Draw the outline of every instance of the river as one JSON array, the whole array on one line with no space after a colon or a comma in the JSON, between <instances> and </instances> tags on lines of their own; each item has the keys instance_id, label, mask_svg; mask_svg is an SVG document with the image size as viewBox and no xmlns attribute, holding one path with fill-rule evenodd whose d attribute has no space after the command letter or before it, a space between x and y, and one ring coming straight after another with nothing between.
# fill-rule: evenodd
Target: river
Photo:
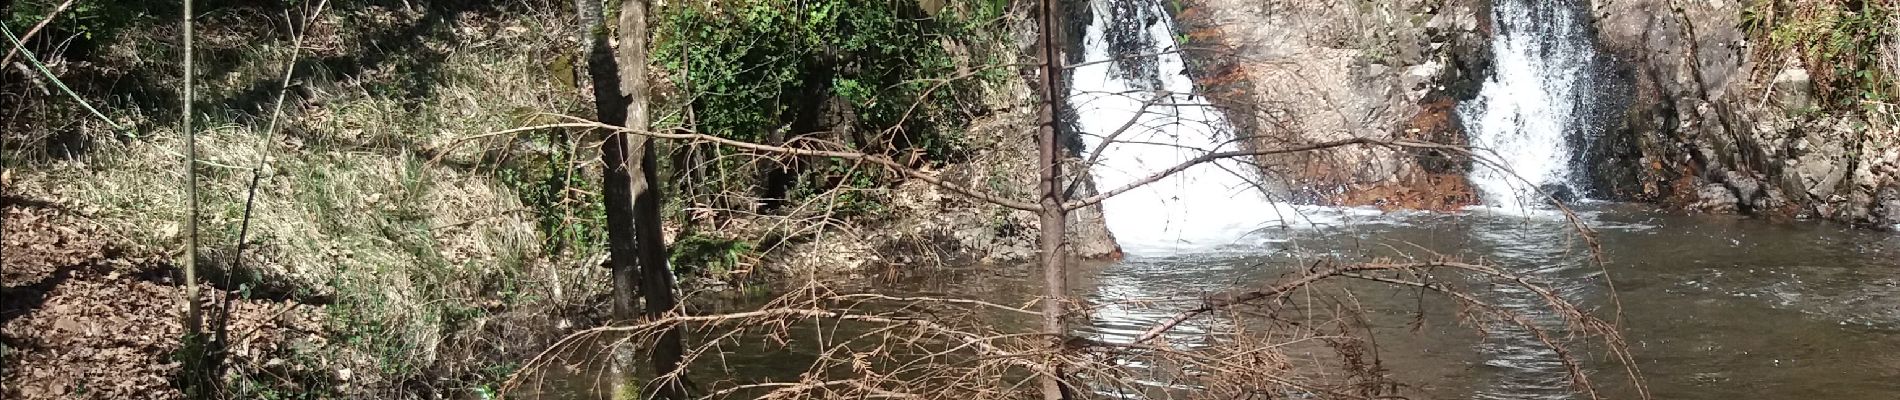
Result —
<instances>
[{"instance_id":1,"label":"river","mask_svg":"<svg viewBox=\"0 0 1900 400\"><path fill-rule=\"evenodd\" d=\"M1653 399L1900 399L1900 236L1811 221L1775 222L1727 216L1659 212L1642 205L1586 201L1577 207L1580 222L1594 231L1595 247L1569 222L1524 189L1545 184L1577 188L1565 137L1588 130L1586 89L1592 51L1577 8L1520 0L1502 0L1496 6L1498 70L1477 98L1459 107L1475 145L1495 150L1512 174L1480 168L1470 176L1489 206L1460 212L1388 212L1293 205L1268 200L1237 165L1192 170L1103 203L1107 224L1130 254L1120 262L1075 267L1070 285L1090 311L1076 334L1104 342L1125 342L1179 311L1179 307L1133 305L1136 299L1185 298L1273 284L1303 272L1318 259L1349 263L1382 260L1453 259L1490 265L1524 276L1618 327ZM1359 308L1376 344L1369 357L1410 396L1444 399L1588 399L1575 390L1560 356L1520 327L1492 322L1462 323L1457 303L1407 287L1361 282L1323 285L1332 298ZM1116 187L1198 154L1237 147L1220 116L1195 100L1178 56L1160 55L1158 81L1129 85L1100 62L1076 67L1072 99L1091 150L1124 125L1141 127L1111 144L1091 171L1100 187ZM904 278L850 281L840 290L977 299L1002 304L1026 304L1040 293L1037 270L1016 266L972 266L915 272ZM813 337L743 338L719 351L716 369L736 381L795 380L811 365ZM1471 297L1517 314L1560 337L1574 333L1533 294L1517 286L1468 285ZM1639 393L1604 346L1581 344L1573 349L1605 398L1636 398ZM743 311L765 304L766 297L740 297L702 306L700 312ZM1224 322L1212 317L1181 326L1176 345L1196 346L1196 334ZM1086 60L1107 60L1100 25L1089 26ZM1285 349L1294 361L1318 357L1325 349L1291 346ZM1175 38L1167 23L1148 26L1155 38ZM994 324L1032 331L1026 321L1000 317ZM1172 104L1161 112L1143 106L1151 102ZM1324 369L1324 363L1295 363L1299 368Z\"/></svg>"},{"instance_id":2,"label":"river","mask_svg":"<svg viewBox=\"0 0 1900 400\"><path fill-rule=\"evenodd\" d=\"M1356 213L1319 226L1265 230L1229 245L1190 253L1133 255L1121 262L1083 266L1073 273L1072 286L1094 309L1077 333L1106 341L1128 340L1175 311L1168 307L1126 307L1129 299L1199 296L1210 292L1268 285L1298 272L1314 259L1359 260L1438 253L1463 260L1482 261L1532 278L1605 318L1617 320L1654 399L1892 399L1900 395L1900 236L1814 222L1779 223L1726 216L1655 212L1636 205L1598 204L1583 206L1579 214L1597 231L1603 264L1563 219L1483 213ZM1551 351L1513 327L1492 324L1485 336L1458 321L1450 301L1405 288L1356 283L1345 286L1364 307L1374 328L1378 358L1407 394L1443 399L1587 399L1571 389L1563 366ZM972 298L1007 304L1028 302L1039 291L1033 268L990 266L937 271L856 287L868 291ZM795 344L758 352L735 349L724 360L734 376L793 379L812 359ZM1581 357L1606 398L1635 398L1622 368L1595 351ZM1521 291L1501 289L1473 295L1538 320L1556 318ZM725 304L735 311L765 300L756 296Z\"/></svg>"},{"instance_id":3,"label":"river","mask_svg":"<svg viewBox=\"0 0 1900 400\"><path fill-rule=\"evenodd\" d=\"M1235 282L1270 282L1285 275L1297 259L1319 257L1391 257L1437 252L1469 260L1482 260L1534 278L1609 319L1618 317L1655 399L1805 398L1890 399L1900 396L1900 237L1819 223L1775 223L1724 216L1657 213L1631 205L1592 206L1582 213L1597 230L1604 263L1596 266L1588 248L1561 219L1467 214L1410 213L1372 217L1344 226L1271 232L1257 243L1214 254L1138 257L1097 270L1082 288L1098 302L1132 294L1148 296L1215 290ZM1519 332L1504 329L1481 339L1443 314L1416 332L1410 328L1418 297L1407 289L1357 289L1359 298L1378 316L1380 353L1399 380L1413 383L1432 398L1521 399L1572 398L1562 367L1548 350ZM1114 336L1129 333L1114 326L1137 326L1161 317L1156 311L1096 315L1097 331ZM1478 297L1533 315L1543 310L1520 292L1477 293ZM1599 365L1597 381L1614 398L1634 397L1615 367Z\"/></svg>"}]
</instances>

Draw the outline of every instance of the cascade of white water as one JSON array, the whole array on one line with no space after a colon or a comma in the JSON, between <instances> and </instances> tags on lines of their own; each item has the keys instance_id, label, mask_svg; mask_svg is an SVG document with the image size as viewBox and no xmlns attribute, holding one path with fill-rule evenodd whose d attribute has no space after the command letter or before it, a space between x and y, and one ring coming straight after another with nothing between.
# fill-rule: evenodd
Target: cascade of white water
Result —
<instances>
[{"instance_id":1,"label":"cascade of white water","mask_svg":"<svg viewBox=\"0 0 1900 400\"><path fill-rule=\"evenodd\" d=\"M1210 151L1238 150L1230 129L1221 113L1195 96L1181 56L1163 53L1157 62L1161 80L1158 92L1147 92L1111 74L1108 51L1103 39L1106 11L1098 10L1096 19L1088 27L1085 46L1087 63L1074 69L1070 100L1076 110L1083 140L1091 152L1101 147L1107 137L1128 126L1105 150L1091 170L1098 187L1104 191L1130 184ZM1133 254L1159 254L1203 250L1244 243L1251 232L1270 227L1312 225L1321 217L1310 208L1269 201L1262 189L1254 184L1255 169L1235 160L1201 165L1103 202L1106 223L1126 252ZM1164 50L1173 45L1174 34L1167 23L1154 23L1146 28Z\"/></svg>"},{"instance_id":2,"label":"cascade of white water","mask_svg":"<svg viewBox=\"0 0 1900 400\"><path fill-rule=\"evenodd\" d=\"M1458 114L1468 129L1471 144L1485 150L1479 152L1503 165L1503 170L1491 165L1477 165L1469 176L1489 207L1515 212L1540 207L1542 196L1535 190L1538 186L1559 185L1571 193L1579 193L1572 169L1572 155L1568 139L1582 128L1582 103L1589 87L1594 53L1579 9L1547 0L1502 0L1494 2L1492 24L1493 73L1483 84L1477 97L1458 106Z\"/></svg>"}]
</instances>

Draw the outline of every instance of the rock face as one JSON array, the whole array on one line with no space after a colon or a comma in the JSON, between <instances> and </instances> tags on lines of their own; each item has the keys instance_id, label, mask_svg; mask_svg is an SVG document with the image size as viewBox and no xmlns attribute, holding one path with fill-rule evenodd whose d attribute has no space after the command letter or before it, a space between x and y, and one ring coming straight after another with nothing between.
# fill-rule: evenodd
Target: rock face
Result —
<instances>
[{"instance_id":1,"label":"rock face","mask_svg":"<svg viewBox=\"0 0 1900 400\"><path fill-rule=\"evenodd\" d=\"M1359 137L1382 139L1409 139L1449 144L1465 144L1465 136L1452 111L1458 99L1470 97L1487 64L1483 30L1487 28L1485 4L1474 0L1413 0L1362 3L1309 0L1184 0L1174 19L1186 37L1191 70L1203 94L1224 109L1240 135L1254 138L1248 144L1263 149ZM1450 208L1472 203L1474 198L1464 177L1470 161L1441 152L1372 147L1352 147L1309 153L1260 157L1259 162L1271 183L1298 202L1418 208Z\"/></svg>"},{"instance_id":2,"label":"rock face","mask_svg":"<svg viewBox=\"0 0 1900 400\"><path fill-rule=\"evenodd\" d=\"M1603 50L1613 56L1614 75L1630 85L1625 92L1626 118L1608 132L1610 149L1593 149L1597 173L1591 187L1607 198L1658 202L1679 207L1716 212L1735 212L1775 217L1811 217L1889 228L1900 222L1900 206L1891 200L1900 176L1900 132L1892 119L1893 105L1868 104L1864 109L1822 108L1811 69L1834 67L1808 64L1795 55L1767 50L1740 27L1747 3L1731 1L1675 2L1664 0L1597 2L1596 25ZM1893 38L1888 38L1882 60L1890 71L1897 66Z\"/></svg>"}]
</instances>

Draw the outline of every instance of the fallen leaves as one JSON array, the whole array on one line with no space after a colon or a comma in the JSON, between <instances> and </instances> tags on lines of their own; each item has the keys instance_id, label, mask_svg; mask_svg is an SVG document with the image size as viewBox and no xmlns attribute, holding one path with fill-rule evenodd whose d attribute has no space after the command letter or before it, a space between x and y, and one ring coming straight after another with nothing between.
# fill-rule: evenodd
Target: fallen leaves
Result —
<instances>
[{"instance_id":1,"label":"fallen leaves","mask_svg":"<svg viewBox=\"0 0 1900 400\"><path fill-rule=\"evenodd\" d=\"M172 265L160 255L126 256L111 244L116 240L85 219L51 207L8 206L5 210L5 236L0 239L0 264L6 267L0 274L0 339L8 347L0 374L0 399L128 399L179 399L184 397L172 384L182 365L175 359L183 337L181 293ZM289 302L241 300L233 304L229 331L234 366L261 366L288 353L290 340L316 333L322 326L313 307ZM205 285L200 288L207 311L227 292Z\"/></svg>"}]
</instances>

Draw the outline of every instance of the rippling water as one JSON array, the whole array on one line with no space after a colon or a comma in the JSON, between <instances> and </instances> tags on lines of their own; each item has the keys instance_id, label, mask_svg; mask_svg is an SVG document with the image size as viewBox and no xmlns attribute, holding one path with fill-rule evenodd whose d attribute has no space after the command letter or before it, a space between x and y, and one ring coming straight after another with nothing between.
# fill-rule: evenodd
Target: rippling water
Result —
<instances>
[{"instance_id":1,"label":"rippling water","mask_svg":"<svg viewBox=\"0 0 1900 400\"><path fill-rule=\"evenodd\" d=\"M1096 306L1084 333L1106 341L1128 341L1175 310L1164 307L1130 306L1126 300L1187 296L1269 284L1296 271L1301 260L1417 256L1433 252L1496 265L1527 275L1608 319L1619 320L1655 399L1812 398L1849 399L1900 399L1900 236L1817 223L1774 223L1729 217L1654 213L1630 206L1603 205L1582 214L1598 233L1605 265L1596 267L1586 244L1562 218L1459 214L1408 213L1344 218L1339 225L1260 232L1261 239L1211 252L1131 257L1123 262L1080 268L1071 285ZM1427 300L1424 325L1412 326L1421 299L1408 290L1356 285L1355 294L1371 311L1383 364L1413 391L1431 398L1508 399L1575 399L1557 355L1520 329L1493 325L1482 338L1455 320L1448 302ZM1000 302L1023 302L1035 294L1031 271L995 268L898 282L904 290L965 295ZM1529 313L1533 322L1552 330L1562 328L1560 317L1541 313L1541 300L1519 288L1501 287L1475 294L1487 302ZM1608 397L1634 397L1618 366L1604 362L1600 349L1582 355ZM1182 328L1185 334L1219 328L1202 321Z\"/></svg>"},{"instance_id":2,"label":"rippling water","mask_svg":"<svg viewBox=\"0 0 1900 400\"><path fill-rule=\"evenodd\" d=\"M1619 318L1652 392L1660 399L1793 398L1900 399L1900 237L1817 223L1779 224L1720 216L1667 215L1622 206L1586 211L1584 219L1598 231L1605 265L1596 267L1586 244L1563 219L1483 215L1414 214L1371 218L1338 227L1277 232L1260 247L1210 256L1140 257L1094 271L1084 286L1094 301L1200 293L1272 281L1285 275L1297 259L1395 257L1435 252L1497 265L1530 276L1609 319ZM1418 307L1415 296L1358 289L1362 300L1386 317L1373 319L1380 332L1381 355L1397 376L1436 398L1519 399L1571 398L1566 375L1558 357L1521 329L1495 327L1482 338L1444 318L1414 332L1407 312ZM1107 339L1125 338L1170 311L1099 308L1092 331ZM1502 287L1476 294L1485 301L1529 313L1541 327L1562 328L1560 317L1539 312L1542 301L1520 288ZM1612 370L1598 372L1597 382L1610 394L1628 398L1631 392Z\"/></svg>"},{"instance_id":3,"label":"rippling water","mask_svg":"<svg viewBox=\"0 0 1900 400\"><path fill-rule=\"evenodd\" d=\"M1135 256L1119 263L1081 266L1072 278L1072 287L1093 306L1089 324L1079 332L1103 341L1127 341L1176 310L1167 306L1135 305L1130 300L1188 296L1267 285L1298 272L1303 260L1397 258L1433 253L1488 263L1526 275L1606 318L1619 321L1651 391L1656 399L1900 399L1900 236L1811 222L1775 223L1730 217L1654 213L1631 206L1600 205L1582 215L1597 230L1605 265L1597 267L1582 239L1560 218L1459 214L1408 213L1344 217L1337 225L1263 231L1256 240L1208 252ZM1484 336L1457 322L1450 302L1418 297L1415 291L1366 284L1345 286L1365 308L1376 333L1378 359L1415 397L1451 399L1576 399L1557 356L1520 329L1488 325ZM990 266L919 272L913 277L864 285L857 290L967 297L1014 305L1033 299L1039 289L1034 268ZM788 345L728 349L719 362L735 377L792 379L809 364L811 352L792 336ZM1542 312L1540 300L1520 289L1498 287L1473 293L1482 300L1529 314L1533 322L1548 329L1562 329L1561 318ZM1607 398L1632 398L1634 393L1599 348L1584 348L1581 355ZM1225 320L1202 319L1181 328L1174 344L1193 346L1198 332L1227 328ZM746 310L764 299L742 299L719 306L727 311ZM999 321L1021 329L1034 329L1024 321Z\"/></svg>"}]
</instances>

